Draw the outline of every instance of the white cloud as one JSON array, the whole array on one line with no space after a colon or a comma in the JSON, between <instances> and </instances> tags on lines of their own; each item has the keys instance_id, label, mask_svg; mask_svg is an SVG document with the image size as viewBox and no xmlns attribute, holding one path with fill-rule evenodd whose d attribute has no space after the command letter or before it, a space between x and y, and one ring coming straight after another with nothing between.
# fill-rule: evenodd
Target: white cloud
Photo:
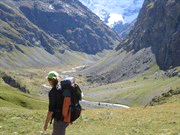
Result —
<instances>
[{"instance_id":1,"label":"white cloud","mask_svg":"<svg viewBox=\"0 0 180 135\"><path fill-rule=\"evenodd\" d=\"M109 17L107 25L111 27L113 27L114 24L118 22L120 22L124 23L124 20L122 15L121 14L111 13L110 15L110 19Z\"/></svg>"}]
</instances>

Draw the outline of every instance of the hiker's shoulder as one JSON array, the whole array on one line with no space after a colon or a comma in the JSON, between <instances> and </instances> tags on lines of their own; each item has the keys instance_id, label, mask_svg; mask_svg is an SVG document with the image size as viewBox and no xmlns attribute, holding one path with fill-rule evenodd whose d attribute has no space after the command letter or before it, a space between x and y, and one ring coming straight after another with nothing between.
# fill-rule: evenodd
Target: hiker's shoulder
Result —
<instances>
[{"instance_id":1,"label":"hiker's shoulder","mask_svg":"<svg viewBox=\"0 0 180 135\"><path fill-rule=\"evenodd\" d=\"M57 89L53 88L49 91L49 95L50 95L56 92L56 90Z\"/></svg>"},{"instance_id":2,"label":"hiker's shoulder","mask_svg":"<svg viewBox=\"0 0 180 135\"><path fill-rule=\"evenodd\" d=\"M61 87L62 86L55 86L57 87L53 87L49 92L49 94L56 94L64 92L63 91Z\"/></svg>"}]
</instances>

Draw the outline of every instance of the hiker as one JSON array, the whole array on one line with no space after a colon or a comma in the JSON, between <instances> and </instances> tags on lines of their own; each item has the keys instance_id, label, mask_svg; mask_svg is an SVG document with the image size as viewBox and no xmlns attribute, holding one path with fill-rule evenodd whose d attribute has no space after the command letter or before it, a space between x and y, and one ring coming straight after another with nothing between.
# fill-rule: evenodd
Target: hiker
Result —
<instances>
[{"instance_id":1,"label":"hiker","mask_svg":"<svg viewBox=\"0 0 180 135\"><path fill-rule=\"evenodd\" d=\"M70 124L68 123L63 121L62 118L62 113L63 99L64 99L62 93L60 84L58 83L59 81L59 74L57 72L53 71L49 72L47 77L48 81L52 88L50 92L49 93L49 109L47 115L46 121L45 122L44 129L46 132L48 128L48 124L51 123L52 119L54 119L53 127L53 131L52 135L65 135L65 133L66 127Z\"/></svg>"},{"instance_id":2,"label":"hiker","mask_svg":"<svg viewBox=\"0 0 180 135\"><path fill-rule=\"evenodd\" d=\"M78 102L82 99L81 94L82 93L79 87L75 82L74 78L66 78L64 81L63 79L59 85L58 81L59 83L59 75L57 72L53 71L51 71L50 73L49 71L47 78L49 83L52 87L51 91L49 93L49 108L47 116L44 127L44 130L47 131L49 122L50 123L52 123L53 118L54 120L53 127L53 131L52 135L65 135L65 131L68 125L76 120L80 116L81 112L81 106Z\"/></svg>"}]
</instances>

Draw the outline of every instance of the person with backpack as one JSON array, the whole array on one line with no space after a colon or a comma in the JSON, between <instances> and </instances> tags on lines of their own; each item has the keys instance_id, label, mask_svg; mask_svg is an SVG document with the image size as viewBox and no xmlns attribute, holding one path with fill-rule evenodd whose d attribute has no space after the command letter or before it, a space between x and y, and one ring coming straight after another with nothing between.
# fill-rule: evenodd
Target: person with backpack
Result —
<instances>
[{"instance_id":1,"label":"person with backpack","mask_svg":"<svg viewBox=\"0 0 180 135\"><path fill-rule=\"evenodd\" d=\"M79 92L81 95L81 91L78 85L74 84L72 81L67 79L62 81L61 81L60 85L58 79L59 79L59 75L57 72L53 71L51 71L50 73L49 71L47 78L49 83L52 87L52 88L49 93L49 107L46 119L44 126L44 130L47 131L49 122L51 124L53 119L54 119L53 126L53 131L52 135L65 135L66 128L67 128L69 124L73 122L80 116L81 112L81 107L79 103L79 102L81 99L81 97L79 97Z\"/></svg>"}]
</instances>

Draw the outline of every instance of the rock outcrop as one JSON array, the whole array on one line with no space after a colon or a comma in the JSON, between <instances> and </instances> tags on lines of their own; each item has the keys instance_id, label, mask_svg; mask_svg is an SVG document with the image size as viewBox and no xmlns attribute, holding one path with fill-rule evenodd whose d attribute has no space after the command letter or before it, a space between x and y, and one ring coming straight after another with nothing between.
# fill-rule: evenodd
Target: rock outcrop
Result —
<instances>
[{"instance_id":1,"label":"rock outcrop","mask_svg":"<svg viewBox=\"0 0 180 135\"><path fill-rule=\"evenodd\" d=\"M166 100L169 100L167 99L173 96L178 95L180 94L180 90L179 89L175 90L174 90L170 89L172 90L167 91L169 92L163 93L159 96L154 97L150 102L150 103L145 106L146 108L149 104L151 106L158 105L166 103Z\"/></svg>"},{"instance_id":2,"label":"rock outcrop","mask_svg":"<svg viewBox=\"0 0 180 135\"><path fill-rule=\"evenodd\" d=\"M5 74L4 73L2 78L4 82L12 87L16 88L25 93L30 93L30 92L26 87L22 86L14 79L12 77Z\"/></svg>"}]
</instances>

